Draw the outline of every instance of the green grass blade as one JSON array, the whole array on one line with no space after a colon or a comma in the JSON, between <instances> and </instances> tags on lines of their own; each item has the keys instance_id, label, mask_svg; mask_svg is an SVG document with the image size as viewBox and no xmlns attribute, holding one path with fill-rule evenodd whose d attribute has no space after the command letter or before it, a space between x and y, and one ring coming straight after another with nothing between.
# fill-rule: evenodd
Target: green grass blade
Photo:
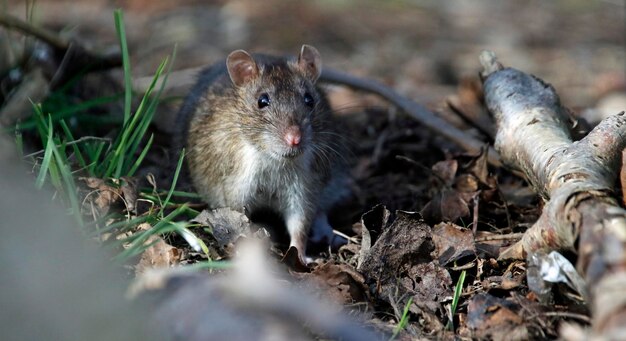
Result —
<instances>
[{"instance_id":1,"label":"green grass blade","mask_svg":"<svg viewBox=\"0 0 626 341\"><path fill-rule=\"evenodd\" d=\"M184 238L191 247L196 251L201 251L210 259L209 249L203 241L194 234L186 227L186 223L178 222L177 225L178 226L177 233Z\"/></svg>"},{"instance_id":2,"label":"green grass blade","mask_svg":"<svg viewBox=\"0 0 626 341\"><path fill-rule=\"evenodd\" d=\"M113 102L119 99L121 95L117 95L113 96L103 97L85 101L81 103L68 107L61 108L55 109L53 113L51 113L53 121L54 123L62 119L75 116L77 113L86 111L97 106ZM37 127L37 118L33 117L24 121L19 127L23 130L29 130ZM82 119L82 117L77 117L78 119Z\"/></svg>"},{"instance_id":3,"label":"green grass blade","mask_svg":"<svg viewBox=\"0 0 626 341\"><path fill-rule=\"evenodd\" d=\"M212 261L208 260L210 261L203 261L195 263L191 265L187 265L179 267L183 269L195 270L200 269L213 269L218 270L229 269L233 267L233 263L229 261Z\"/></svg>"},{"instance_id":4,"label":"green grass blade","mask_svg":"<svg viewBox=\"0 0 626 341\"><path fill-rule=\"evenodd\" d=\"M34 112L35 125L37 129L37 132L40 137L42 141L42 145L45 147L47 142L48 126L44 117L41 105L31 101Z\"/></svg>"},{"instance_id":5,"label":"green grass blade","mask_svg":"<svg viewBox=\"0 0 626 341\"><path fill-rule=\"evenodd\" d=\"M410 307L412 303L412 296L408 301L404 308L402 316L400 320L394 329L394 331L390 339L389 340L391 341L395 339L400 332L401 331L405 328L408 322L408 314Z\"/></svg>"},{"instance_id":6,"label":"green grass blade","mask_svg":"<svg viewBox=\"0 0 626 341\"><path fill-rule=\"evenodd\" d=\"M125 95L124 110L124 123L126 124L130 118L132 99L132 86L129 54L124 23L123 13L121 9L116 9L114 12L114 18L116 30L120 44L124 77L125 90L124 95Z\"/></svg>"},{"instance_id":7,"label":"green grass blade","mask_svg":"<svg viewBox=\"0 0 626 341\"><path fill-rule=\"evenodd\" d=\"M84 158L83 157L79 147L75 142L72 146L74 154L75 155L80 167L83 168L87 168L87 165ZM75 140L69 128L65 122L64 120L60 120L59 123L61 127L64 132L66 139L66 140L73 141Z\"/></svg>"},{"instance_id":8,"label":"green grass blade","mask_svg":"<svg viewBox=\"0 0 626 341\"><path fill-rule=\"evenodd\" d=\"M70 202L70 206L72 210L72 214L79 226L84 226L84 224L81 213L77 193L77 187L74 181L73 176L69 167L67 163L67 158L59 151L54 143L51 146L55 159L58 162L55 163L62 178L65 185L64 188L67 196Z\"/></svg>"},{"instance_id":9,"label":"green grass blade","mask_svg":"<svg viewBox=\"0 0 626 341\"><path fill-rule=\"evenodd\" d=\"M450 320L447 325L448 330L454 330L454 323L453 318L456 312L457 307L462 291L466 275L466 270L463 270L461 273L456 285L452 303L451 306L451 313Z\"/></svg>"},{"instance_id":10,"label":"green grass blade","mask_svg":"<svg viewBox=\"0 0 626 341\"><path fill-rule=\"evenodd\" d=\"M144 115L146 106L150 96L155 86L158 79L162 73L168 59L165 59L160 65L155 74L151 83L143 97L141 102L135 113L130 120L130 122L126 122L120 135L114 144L113 154L110 161L108 161L109 165L105 174L105 178L113 175L117 178L122 176L124 164L125 160L131 158L136 150L136 147L140 142L134 143L142 138L150 123L152 118L151 116ZM138 123L140 127L136 130ZM130 146L135 146L135 150Z\"/></svg>"},{"instance_id":11,"label":"green grass blade","mask_svg":"<svg viewBox=\"0 0 626 341\"><path fill-rule=\"evenodd\" d=\"M200 194L188 192L182 191L172 191L173 196L188 198L199 199L203 198L199 195ZM155 199L149 195L153 192L153 189L147 188L141 188L141 195L143 195L150 199ZM167 192L166 192L162 192L158 195L167 194Z\"/></svg>"},{"instance_id":12,"label":"green grass blade","mask_svg":"<svg viewBox=\"0 0 626 341\"><path fill-rule=\"evenodd\" d=\"M132 158L135 154L152 121L156 109L156 105L159 101L158 94L151 98L153 92L157 82L163 73L164 68L168 62L168 58L165 58L158 67L152 82L144 95L140 104L135 113L136 117L140 118L137 123L137 128L133 127L133 131L128 140L129 145L128 150L124 153L125 159L125 164L130 165L132 162Z\"/></svg>"},{"instance_id":13,"label":"green grass blade","mask_svg":"<svg viewBox=\"0 0 626 341\"><path fill-rule=\"evenodd\" d=\"M45 182L46 177L50 169L50 165L52 160L54 143L53 136L53 129L51 124L50 124L46 133L42 137L42 138L46 137L44 157L41 165L39 171L39 173L36 179L35 184L36 188L41 189Z\"/></svg>"},{"instance_id":14,"label":"green grass blade","mask_svg":"<svg viewBox=\"0 0 626 341\"><path fill-rule=\"evenodd\" d=\"M97 171L97 167L101 165L99 161L105 146L105 142L100 141L95 143L95 147L93 149L91 144L88 145L89 150L87 152L90 161L89 165L87 169L90 176L102 175L102 172Z\"/></svg>"},{"instance_id":15,"label":"green grass blade","mask_svg":"<svg viewBox=\"0 0 626 341\"><path fill-rule=\"evenodd\" d=\"M144 148L139 156L136 160L131 169L127 172L127 176L133 176L147 154L152 144L154 136L152 133L149 139Z\"/></svg>"},{"instance_id":16,"label":"green grass blade","mask_svg":"<svg viewBox=\"0 0 626 341\"><path fill-rule=\"evenodd\" d=\"M148 104L145 115L148 116L143 119L137 132L131 137L131 141L133 141L129 155L134 155L142 139L141 137L145 134L152 120L158 104L160 102L162 94L168 79L174 61L177 53L177 48L175 45L172 55L171 62L169 62L169 58L167 56L160 64L147 91L137 112L143 112L143 108L144 100L149 97L148 93L152 93L154 88L155 88L159 78L163 75L163 77L159 89L157 93ZM167 66L167 70L163 73L165 66Z\"/></svg>"},{"instance_id":17,"label":"green grass blade","mask_svg":"<svg viewBox=\"0 0 626 341\"><path fill-rule=\"evenodd\" d=\"M149 247L149 245L144 245L150 236L168 232L172 232L176 230L176 226L171 223L174 218L183 212L187 205L183 205L169 214L169 215L161 220L149 230L138 233L124 240L116 241L116 243L124 243L132 239L132 241L129 247L114 257L114 261L124 261L139 254Z\"/></svg>"},{"instance_id":18,"label":"green grass blade","mask_svg":"<svg viewBox=\"0 0 626 341\"><path fill-rule=\"evenodd\" d=\"M105 227L94 230L88 237L95 237L108 232L115 230L120 229L120 231L125 231L129 229L142 223L147 222L153 218L149 216L141 216L143 217L138 217L128 220L124 220L113 223Z\"/></svg>"},{"instance_id":19,"label":"green grass blade","mask_svg":"<svg viewBox=\"0 0 626 341\"><path fill-rule=\"evenodd\" d=\"M148 110L155 111L156 107L162 97L162 94L168 79L171 72L171 69L173 65L177 55L177 45L175 45L172 54L171 62L168 63L168 59L167 56L163 63L167 63L167 70L165 73L158 92L157 93L155 97L155 99L151 104Z\"/></svg>"},{"instance_id":20,"label":"green grass blade","mask_svg":"<svg viewBox=\"0 0 626 341\"><path fill-rule=\"evenodd\" d=\"M174 177L171 185L165 200L162 206L160 212L161 217L163 213L163 211L168 204L173 194L174 189L175 189L183 162L185 153L184 147L180 155L174 175Z\"/></svg>"}]
</instances>

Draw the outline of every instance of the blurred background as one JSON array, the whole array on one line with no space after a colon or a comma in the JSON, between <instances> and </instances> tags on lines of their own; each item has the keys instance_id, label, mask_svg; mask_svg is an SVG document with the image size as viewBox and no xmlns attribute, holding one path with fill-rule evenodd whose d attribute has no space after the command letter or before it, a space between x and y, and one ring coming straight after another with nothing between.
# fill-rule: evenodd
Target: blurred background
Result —
<instances>
[{"instance_id":1,"label":"blurred background","mask_svg":"<svg viewBox=\"0 0 626 341\"><path fill-rule=\"evenodd\" d=\"M475 77L479 71L478 54L483 49L494 50L504 63L537 75L555 86L567 106L576 110L592 107L611 93L624 92L626 55L625 5L621 0L600 0L511 1L489 0L472 1L348 0L288 1L271 0L197 1L133 0L121 1L99 0L79 1L37 0L34 7L34 22L59 31L94 49L105 49L117 45L112 10L122 8L125 14L134 78L150 77L162 59L172 51L175 44L178 48L174 69L178 71L214 63L232 50L242 48L254 52L297 53L302 43L312 44L320 50L325 65L383 81L418 101L435 109L465 77ZM26 1L9 0L7 6L10 14L25 17ZM174 85L179 85L181 94L192 80L177 78Z\"/></svg>"}]
</instances>

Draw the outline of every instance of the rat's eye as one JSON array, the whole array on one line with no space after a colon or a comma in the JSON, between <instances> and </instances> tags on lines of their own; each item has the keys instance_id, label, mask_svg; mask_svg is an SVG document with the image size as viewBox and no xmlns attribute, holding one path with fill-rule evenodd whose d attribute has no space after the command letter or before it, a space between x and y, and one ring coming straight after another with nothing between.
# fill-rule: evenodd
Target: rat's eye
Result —
<instances>
[{"instance_id":1,"label":"rat's eye","mask_svg":"<svg viewBox=\"0 0 626 341\"><path fill-rule=\"evenodd\" d=\"M268 94L264 93L260 95L260 96L258 99L258 108L261 109L266 107L269 106L270 102L270 98L269 98Z\"/></svg>"},{"instance_id":2,"label":"rat's eye","mask_svg":"<svg viewBox=\"0 0 626 341\"><path fill-rule=\"evenodd\" d=\"M310 93L306 92L304 95L304 101L305 105L312 108L313 107L315 103L314 99Z\"/></svg>"}]
</instances>

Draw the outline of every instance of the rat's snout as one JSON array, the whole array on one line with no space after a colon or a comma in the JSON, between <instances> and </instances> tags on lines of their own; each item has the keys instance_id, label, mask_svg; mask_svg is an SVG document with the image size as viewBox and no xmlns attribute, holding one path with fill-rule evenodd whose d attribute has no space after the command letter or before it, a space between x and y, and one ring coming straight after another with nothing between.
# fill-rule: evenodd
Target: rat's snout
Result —
<instances>
[{"instance_id":1,"label":"rat's snout","mask_svg":"<svg viewBox=\"0 0 626 341\"><path fill-rule=\"evenodd\" d=\"M302 134L301 133L300 127L297 125L291 125L285 129L284 138L284 139L286 143L289 147L295 147L299 145L301 141Z\"/></svg>"}]
</instances>

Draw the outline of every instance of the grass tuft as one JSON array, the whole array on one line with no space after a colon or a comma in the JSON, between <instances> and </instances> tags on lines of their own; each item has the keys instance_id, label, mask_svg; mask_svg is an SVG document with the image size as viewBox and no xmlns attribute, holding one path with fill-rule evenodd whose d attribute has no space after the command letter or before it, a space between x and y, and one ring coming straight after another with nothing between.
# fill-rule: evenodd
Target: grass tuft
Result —
<instances>
[{"instance_id":1,"label":"grass tuft","mask_svg":"<svg viewBox=\"0 0 626 341\"><path fill-rule=\"evenodd\" d=\"M392 335L389 340L390 341L394 340L401 331L405 328L408 323L409 315L408 315L410 307L412 303L412 296L408 301L404 308L402 316L400 320L394 329L394 331Z\"/></svg>"},{"instance_id":2,"label":"grass tuft","mask_svg":"<svg viewBox=\"0 0 626 341\"><path fill-rule=\"evenodd\" d=\"M456 285L454 294L451 306L451 313L449 321L446 327L450 330L454 330L454 320L453 320L459 302L463 287L466 275L466 270L463 270L461 273Z\"/></svg>"},{"instance_id":3,"label":"grass tuft","mask_svg":"<svg viewBox=\"0 0 626 341\"><path fill-rule=\"evenodd\" d=\"M133 94L129 55L122 12L117 9L114 14L116 28L121 48L124 76L124 118L117 136L112 139L89 136L76 137L71 128L82 122L78 118L85 115L75 115L100 105L117 100L121 96L103 97L72 105L72 99L67 92L70 87L63 87L48 98L45 105L33 103L33 117L16 128L16 140L19 146L23 145L21 131L33 128L40 138L43 150L24 157L29 158L43 153L35 182L36 188L43 188L48 182L56 190L55 195L63 201L80 226L94 228L86 235L97 238L108 232L118 236L125 232L130 235L122 239L108 238L106 244L108 248L125 248L113 258L118 261L127 261L145 251L150 245L149 236L171 233L178 233L197 249L209 254L206 245L187 228L188 224L174 221L182 214L197 213L185 204L181 205L171 203L172 195L185 194L174 190L181 169L184 152L180 157L176 170L174 181L169 191L161 194L154 190L155 195L149 198L157 208L152 209L138 217L125 216L115 212L85 224L81 210L82 203L79 198L79 190L74 177L79 173L102 179L113 179L110 183L119 184L122 177L132 177L140 167L154 141L154 135L145 138L158 105L171 68L170 58L165 58L158 67L150 85L143 95L136 109L132 111ZM151 224L151 228L137 232L136 227L143 223ZM165 216L164 211L167 206L176 208ZM161 195L167 196L162 204ZM177 52L174 48L172 60ZM160 87L156 87L161 79Z\"/></svg>"}]
</instances>

